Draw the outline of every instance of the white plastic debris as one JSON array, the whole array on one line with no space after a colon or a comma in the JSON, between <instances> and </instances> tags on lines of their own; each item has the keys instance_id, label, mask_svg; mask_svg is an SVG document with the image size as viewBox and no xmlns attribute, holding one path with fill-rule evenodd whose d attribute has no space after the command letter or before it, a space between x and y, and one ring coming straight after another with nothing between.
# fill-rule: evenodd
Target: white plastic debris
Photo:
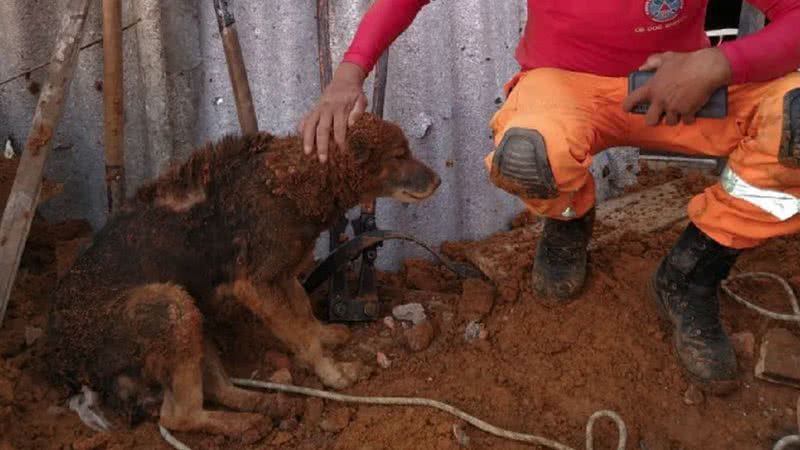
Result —
<instances>
[{"instance_id":1,"label":"white plastic debris","mask_svg":"<svg viewBox=\"0 0 800 450\"><path fill-rule=\"evenodd\" d=\"M86 386L83 386L81 393L70 398L68 404L69 408L77 413L81 421L90 428L96 431L100 432L109 430L111 426L109 421L103 416L99 409L99 395Z\"/></svg>"},{"instance_id":2,"label":"white plastic debris","mask_svg":"<svg viewBox=\"0 0 800 450\"><path fill-rule=\"evenodd\" d=\"M397 306L391 311L394 318L398 320L409 321L416 325L427 320L426 314L423 306L419 303L411 303Z\"/></svg>"},{"instance_id":3,"label":"white plastic debris","mask_svg":"<svg viewBox=\"0 0 800 450\"><path fill-rule=\"evenodd\" d=\"M5 142L4 150L3 155L6 159L13 159L16 155L16 153L11 138L7 138Z\"/></svg>"}]
</instances>

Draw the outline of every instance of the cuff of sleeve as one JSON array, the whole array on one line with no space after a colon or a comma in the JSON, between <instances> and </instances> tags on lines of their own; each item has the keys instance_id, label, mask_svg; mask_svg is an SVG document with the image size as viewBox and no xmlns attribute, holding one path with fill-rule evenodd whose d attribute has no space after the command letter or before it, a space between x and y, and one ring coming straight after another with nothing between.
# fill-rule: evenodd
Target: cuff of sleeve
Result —
<instances>
[{"instance_id":1,"label":"cuff of sleeve","mask_svg":"<svg viewBox=\"0 0 800 450\"><path fill-rule=\"evenodd\" d=\"M376 63L365 56L352 51L353 50L348 50L345 54L342 61L343 62L351 63L357 65L363 69L367 75L369 74L373 68Z\"/></svg>"},{"instance_id":2,"label":"cuff of sleeve","mask_svg":"<svg viewBox=\"0 0 800 450\"><path fill-rule=\"evenodd\" d=\"M746 57L741 50L736 41L721 44L719 47L729 62L732 74L732 84L741 84L749 81L748 72L749 64Z\"/></svg>"}]
</instances>

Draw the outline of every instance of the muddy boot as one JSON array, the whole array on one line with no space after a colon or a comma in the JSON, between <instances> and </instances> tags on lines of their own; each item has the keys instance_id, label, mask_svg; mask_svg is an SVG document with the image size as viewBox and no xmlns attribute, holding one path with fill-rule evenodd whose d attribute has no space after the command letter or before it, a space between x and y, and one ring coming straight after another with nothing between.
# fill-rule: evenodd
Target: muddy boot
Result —
<instances>
[{"instance_id":1,"label":"muddy boot","mask_svg":"<svg viewBox=\"0 0 800 450\"><path fill-rule=\"evenodd\" d=\"M543 300L547 301L564 302L574 297L580 291L584 284L586 276L587 256L587 247L591 237L595 214L593 208L583 217L568 221L563 221L551 219L544 219L544 229L537 246L532 273L532 286L535 293Z\"/></svg>"},{"instance_id":2,"label":"muddy boot","mask_svg":"<svg viewBox=\"0 0 800 450\"><path fill-rule=\"evenodd\" d=\"M670 252L661 263L652 281L652 294L662 317L673 325L674 344L681 363L695 381L707 390L716 393L725 393L735 389L737 366L734 350L730 341L722 326L719 315L718 289L721 281L727 277L740 251L722 246L699 230L694 224L690 224L682 234Z\"/></svg>"}]
</instances>

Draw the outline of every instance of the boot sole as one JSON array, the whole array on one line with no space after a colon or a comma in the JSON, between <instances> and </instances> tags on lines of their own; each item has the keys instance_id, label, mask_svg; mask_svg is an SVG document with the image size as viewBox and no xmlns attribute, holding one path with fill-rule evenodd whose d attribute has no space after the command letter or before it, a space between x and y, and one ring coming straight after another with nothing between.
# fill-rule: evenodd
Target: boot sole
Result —
<instances>
[{"instance_id":1,"label":"boot sole","mask_svg":"<svg viewBox=\"0 0 800 450\"><path fill-rule=\"evenodd\" d=\"M738 389L740 385L739 380L709 380L701 378L689 371L683 364L677 351L677 336L674 330L674 324L669 316L658 295L655 286L655 280L656 274L654 273L650 279L648 286L648 295L655 306L659 316L661 319L660 326L665 333L670 335L672 342L671 351L674 357L678 360L680 368L690 381L693 384L697 386L704 392L716 396L724 396L730 394Z\"/></svg>"}]
</instances>

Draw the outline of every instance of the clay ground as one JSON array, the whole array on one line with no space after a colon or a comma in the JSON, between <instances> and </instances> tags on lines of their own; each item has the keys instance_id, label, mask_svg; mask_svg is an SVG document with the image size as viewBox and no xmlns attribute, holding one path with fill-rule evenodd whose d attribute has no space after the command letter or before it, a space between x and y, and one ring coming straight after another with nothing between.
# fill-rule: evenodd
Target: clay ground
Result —
<instances>
[{"instance_id":1,"label":"clay ground","mask_svg":"<svg viewBox=\"0 0 800 450\"><path fill-rule=\"evenodd\" d=\"M435 264L410 260L402 273L381 275L383 294L395 304L422 302L433 324L433 340L426 349L412 353L402 322L395 321L393 330L382 322L355 328L353 341L340 353L342 358L359 359L374 367L374 376L346 392L367 395L423 396L446 401L499 426L542 435L583 449L585 421L593 411L610 408L620 413L630 427L629 449L767 449L781 436L797 431L795 406L799 391L754 380L754 349L739 348L742 388L725 399L701 395L690 388L672 354L669 336L661 330L656 312L645 296L649 276L680 231L680 223L658 233L627 233L618 242L606 243L592 251L588 287L576 302L556 308L539 305L529 292L526 276L535 243L530 224L535 221L522 217L516 231L493 238L491 245L509 244L516 250L503 257L511 273L497 295L478 282L465 285ZM45 383L36 330L44 327L48 293L56 281L56 263L66 264L81 240L75 224L52 227L40 223L34 231L0 336L0 450L53 449L166 449L152 419L130 431L123 427L113 433L95 435L66 407L63 389ZM452 431L457 419L432 410L344 405L308 399L303 417L279 424L263 441L249 447L215 436L177 435L194 449L460 449ZM252 323L245 321L239 331L221 336L228 366L233 375L267 378L277 369L288 365L296 384L320 387L304 369L291 366L268 337L253 331ZM789 279L795 288L800 288L800 237L777 240L742 257L734 271L772 271ZM761 317L723 296L723 317L730 334L753 333L756 353L766 330L781 325ZM737 286L738 291L772 310L789 311L783 292L768 283L751 282ZM465 426L471 448L521 449L534 447L512 444ZM612 427L605 423L598 428L598 448L612 449L616 442ZM675 171L646 174L643 185L654 186L680 176ZM468 343L463 336L469 320L481 318L484 332ZM477 244L452 244L444 247L450 256L461 257ZM679 184L687 195L705 183L696 176ZM376 353L385 353L391 367L377 367ZM411 345L425 347L425 333L412 337Z\"/></svg>"}]
</instances>

